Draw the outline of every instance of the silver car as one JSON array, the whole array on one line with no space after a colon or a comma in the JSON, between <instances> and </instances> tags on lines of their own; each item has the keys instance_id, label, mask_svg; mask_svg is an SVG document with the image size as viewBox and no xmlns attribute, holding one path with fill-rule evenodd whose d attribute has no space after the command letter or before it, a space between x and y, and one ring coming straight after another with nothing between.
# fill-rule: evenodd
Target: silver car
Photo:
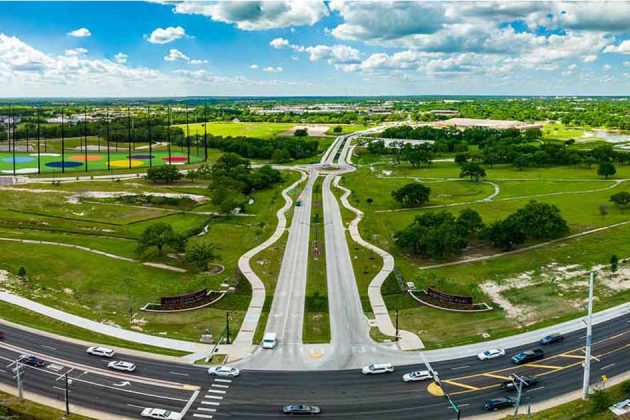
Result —
<instances>
[{"instance_id":1,"label":"silver car","mask_svg":"<svg viewBox=\"0 0 630 420\"><path fill-rule=\"evenodd\" d=\"M121 371L128 372L132 372L136 370L136 365L130 362L120 361L113 361L108 363L107 367L111 369Z\"/></svg>"},{"instance_id":2,"label":"silver car","mask_svg":"<svg viewBox=\"0 0 630 420\"><path fill-rule=\"evenodd\" d=\"M404 382L411 382L422 381L426 380L433 379L434 375L434 373L430 371L428 370L422 370L420 371L415 371L405 374L402 378ZM436 372L435 372L436 375L438 373Z\"/></svg>"},{"instance_id":3,"label":"silver car","mask_svg":"<svg viewBox=\"0 0 630 420\"><path fill-rule=\"evenodd\" d=\"M233 367L227 366L211 366L208 370L208 374L217 376L222 377L235 377L239 375L240 373L239 369Z\"/></svg>"}]
</instances>

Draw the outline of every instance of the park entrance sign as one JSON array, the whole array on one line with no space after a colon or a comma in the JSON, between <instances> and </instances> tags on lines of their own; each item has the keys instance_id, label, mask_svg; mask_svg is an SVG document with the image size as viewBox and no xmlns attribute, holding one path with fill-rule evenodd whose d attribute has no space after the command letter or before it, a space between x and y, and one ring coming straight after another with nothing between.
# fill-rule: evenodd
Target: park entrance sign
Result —
<instances>
[{"instance_id":1,"label":"park entrance sign","mask_svg":"<svg viewBox=\"0 0 630 420\"><path fill-rule=\"evenodd\" d=\"M427 295L434 299L444 303L464 305L473 305L473 298L469 296L464 296L447 294L434 289L429 287L427 290Z\"/></svg>"},{"instance_id":2,"label":"park entrance sign","mask_svg":"<svg viewBox=\"0 0 630 420\"><path fill-rule=\"evenodd\" d=\"M208 294L207 289L203 289L198 291L184 295L167 297L160 297L160 305L162 310L173 310L191 307L205 300Z\"/></svg>"}]
</instances>

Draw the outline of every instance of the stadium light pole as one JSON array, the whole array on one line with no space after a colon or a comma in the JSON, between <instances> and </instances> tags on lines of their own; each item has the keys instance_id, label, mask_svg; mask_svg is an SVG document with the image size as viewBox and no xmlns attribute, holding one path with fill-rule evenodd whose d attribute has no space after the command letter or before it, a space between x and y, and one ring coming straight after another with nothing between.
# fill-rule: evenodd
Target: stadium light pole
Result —
<instances>
[{"instance_id":1,"label":"stadium light pole","mask_svg":"<svg viewBox=\"0 0 630 420\"><path fill-rule=\"evenodd\" d=\"M62 107L61 112L61 151L62 171L60 172L64 173L65 171L65 142L64 135L65 137L64 128L64 107Z\"/></svg>"},{"instance_id":2,"label":"stadium light pole","mask_svg":"<svg viewBox=\"0 0 630 420\"><path fill-rule=\"evenodd\" d=\"M84 145L84 151L85 167L85 171L88 172L88 149L87 128L87 108L88 107L84 106L84 119L83 123Z\"/></svg>"},{"instance_id":3,"label":"stadium light pole","mask_svg":"<svg viewBox=\"0 0 630 420\"><path fill-rule=\"evenodd\" d=\"M13 175L16 176L16 143L15 120L15 115L12 107L10 108L9 127L9 133L12 133L12 161ZM11 148L11 139L9 142Z\"/></svg>"},{"instance_id":4,"label":"stadium light pole","mask_svg":"<svg viewBox=\"0 0 630 420\"><path fill-rule=\"evenodd\" d=\"M187 155L187 162L190 163L190 143L189 122L189 109L187 103L186 106L185 110L186 114L186 135Z\"/></svg>"},{"instance_id":5,"label":"stadium light pole","mask_svg":"<svg viewBox=\"0 0 630 420\"><path fill-rule=\"evenodd\" d=\"M152 137L151 122L150 105L147 105L147 117L148 137L148 141L149 157L149 166L152 167Z\"/></svg>"},{"instance_id":6,"label":"stadium light pole","mask_svg":"<svg viewBox=\"0 0 630 420\"><path fill-rule=\"evenodd\" d=\"M592 320L593 298L594 281L595 273L591 271L590 275L589 284L588 313L586 324L587 328L585 350L584 373L583 379L582 400L588 400L590 377L591 350L592 338Z\"/></svg>"},{"instance_id":7,"label":"stadium light pole","mask_svg":"<svg viewBox=\"0 0 630 420\"><path fill-rule=\"evenodd\" d=\"M204 161L208 162L207 161L208 159L207 130L207 104L204 104Z\"/></svg>"},{"instance_id":8,"label":"stadium light pole","mask_svg":"<svg viewBox=\"0 0 630 420\"><path fill-rule=\"evenodd\" d=\"M40 127L40 117L41 119L40 111L40 107L38 107L37 110L37 166L38 174L42 173L41 172L41 164L40 145L40 138L41 134Z\"/></svg>"},{"instance_id":9,"label":"stadium light pole","mask_svg":"<svg viewBox=\"0 0 630 420\"><path fill-rule=\"evenodd\" d=\"M171 140L171 112L170 105L169 103L167 110L167 132L168 152L168 163L172 165L172 161Z\"/></svg>"},{"instance_id":10,"label":"stadium light pole","mask_svg":"<svg viewBox=\"0 0 630 420\"><path fill-rule=\"evenodd\" d=\"M106 135L107 155L107 168L109 172L111 170L110 159L110 124L109 109L107 106L106 111Z\"/></svg>"},{"instance_id":11,"label":"stadium light pole","mask_svg":"<svg viewBox=\"0 0 630 420\"><path fill-rule=\"evenodd\" d=\"M128 128L127 132L128 136L128 168L131 169L131 120L130 107L129 105L127 110L128 112Z\"/></svg>"}]
</instances>

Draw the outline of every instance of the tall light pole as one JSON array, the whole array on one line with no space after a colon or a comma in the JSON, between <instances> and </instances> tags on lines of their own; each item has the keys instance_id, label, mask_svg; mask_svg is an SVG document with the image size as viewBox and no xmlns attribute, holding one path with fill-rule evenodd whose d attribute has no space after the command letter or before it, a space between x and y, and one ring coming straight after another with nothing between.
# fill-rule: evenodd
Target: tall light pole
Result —
<instances>
[{"instance_id":1,"label":"tall light pole","mask_svg":"<svg viewBox=\"0 0 630 420\"><path fill-rule=\"evenodd\" d=\"M14 362L14 366L13 371L15 374L14 378L16 379L17 384L18 398L20 401L23 400L23 381L22 376L24 372L24 365L19 361L22 359L19 359Z\"/></svg>"},{"instance_id":2,"label":"tall light pole","mask_svg":"<svg viewBox=\"0 0 630 420\"><path fill-rule=\"evenodd\" d=\"M589 288L588 311L587 324L587 328L585 350L584 375L583 380L583 391L582 400L588 400L590 377L591 350L592 338L592 318L593 296L594 282L595 272L590 272Z\"/></svg>"}]
</instances>

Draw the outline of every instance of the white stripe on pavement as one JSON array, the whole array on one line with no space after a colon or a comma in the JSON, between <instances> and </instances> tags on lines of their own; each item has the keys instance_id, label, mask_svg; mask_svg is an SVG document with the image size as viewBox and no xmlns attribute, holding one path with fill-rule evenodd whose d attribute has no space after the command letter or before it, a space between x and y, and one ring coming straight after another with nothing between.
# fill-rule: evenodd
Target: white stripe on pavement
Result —
<instances>
[{"instance_id":1,"label":"white stripe on pavement","mask_svg":"<svg viewBox=\"0 0 630 420\"><path fill-rule=\"evenodd\" d=\"M210 389L209 388L208 393L224 394L227 392L223 390L218 390Z\"/></svg>"},{"instance_id":2,"label":"white stripe on pavement","mask_svg":"<svg viewBox=\"0 0 630 420\"><path fill-rule=\"evenodd\" d=\"M198 414L194 413L196 414L193 414L193 417L206 418L213 418L213 416L212 415Z\"/></svg>"},{"instance_id":3,"label":"white stripe on pavement","mask_svg":"<svg viewBox=\"0 0 630 420\"><path fill-rule=\"evenodd\" d=\"M222 388L226 389L229 388L229 385L215 384L210 385L213 387Z\"/></svg>"},{"instance_id":4,"label":"white stripe on pavement","mask_svg":"<svg viewBox=\"0 0 630 420\"><path fill-rule=\"evenodd\" d=\"M217 402L205 401L201 401L201 404L208 405L218 406L221 404Z\"/></svg>"},{"instance_id":5,"label":"white stripe on pavement","mask_svg":"<svg viewBox=\"0 0 630 420\"><path fill-rule=\"evenodd\" d=\"M230 383L233 381L228 379L222 379L218 378L214 380L216 381L214 382Z\"/></svg>"},{"instance_id":6,"label":"white stripe on pavement","mask_svg":"<svg viewBox=\"0 0 630 420\"><path fill-rule=\"evenodd\" d=\"M224 398L221 396L215 396L211 395L207 395L203 398L206 399L216 399L221 400Z\"/></svg>"},{"instance_id":7,"label":"white stripe on pavement","mask_svg":"<svg viewBox=\"0 0 630 420\"><path fill-rule=\"evenodd\" d=\"M198 406L197 411L212 412L216 412L216 409L212 408L199 407Z\"/></svg>"}]
</instances>

